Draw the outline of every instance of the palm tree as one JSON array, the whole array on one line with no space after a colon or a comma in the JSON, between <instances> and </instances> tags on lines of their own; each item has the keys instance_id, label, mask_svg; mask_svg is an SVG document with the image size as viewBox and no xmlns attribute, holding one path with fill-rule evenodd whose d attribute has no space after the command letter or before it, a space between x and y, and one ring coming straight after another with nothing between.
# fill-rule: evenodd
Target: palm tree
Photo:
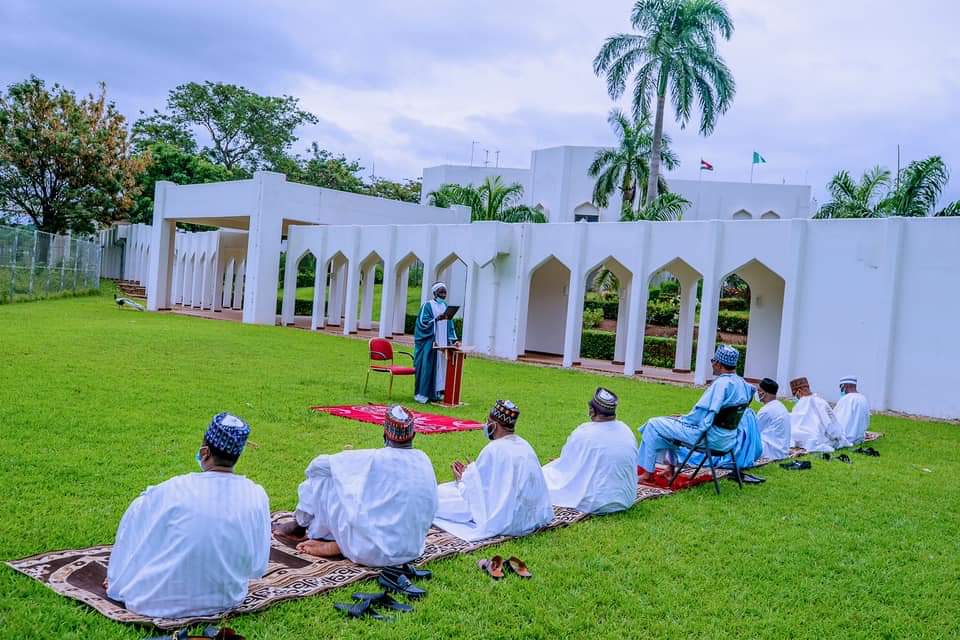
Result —
<instances>
[{"instance_id":1,"label":"palm tree","mask_svg":"<svg viewBox=\"0 0 960 640\"><path fill-rule=\"evenodd\" d=\"M833 177L827 187L832 199L824 204L816 214L814 218L870 218L884 216L880 205L885 199L879 192L881 188L889 187L890 179L890 172L882 167L877 166L864 173L859 183L855 182L846 170L842 170Z\"/></svg>"},{"instance_id":2,"label":"palm tree","mask_svg":"<svg viewBox=\"0 0 960 640\"><path fill-rule=\"evenodd\" d=\"M594 203L599 207L608 207L610 195L618 188L622 194L623 211L632 211L637 192L638 184L642 190L640 200L644 203L649 171L648 159L652 148L653 131L648 118L630 120L619 110L615 109L610 112L608 120L619 141L617 147L598 151L588 170L590 176L596 178L593 196ZM661 160L668 169L672 170L679 164L679 160L670 148L670 137L664 134L660 156ZM666 183L660 179L658 186L658 192L666 191Z\"/></svg>"},{"instance_id":3,"label":"palm tree","mask_svg":"<svg viewBox=\"0 0 960 640\"><path fill-rule=\"evenodd\" d=\"M676 193L665 192L658 195L654 200L635 211L624 210L620 220L626 222L633 221L669 221L682 219L683 211L692 203Z\"/></svg>"},{"instance_id":4,"label":"palm tree","mask_svg":"<svg viewBox=\"0 0 960 640\"><path fill-rule=\"evenodd\" d=\"M593 62L594 73L606 75L608 92L613 99L619 99L624 93L628 79L634 77L633 104L635 115L650 115L652 99L656 98L655 116L646 199L647 204L656 197L659 177L665 106L668 92L675 115L682 127L686 127L695 106L700 112L700 133L707 136L714 129L718 115L727 111L735 94L735 83L732 74L717 50L716 35L729 40L733 31L733 22L722 0L637 0L631 14L631 24L636 33L622 33L607 38Z\"/></svg>"},{"instance_id":5,"label":"palm tree","mask_svg":"<svg viewBox=\"0 0 960 640\"><path fill-rule=\"evenodd\" d=\"M447 207L455 204L470 207L472 221L528 222L543 223L547 221L543 212L539 209L522 204L523 188L518 182L506 186L499 175L485 178L484 182L478 187L471 185L445 184L428 194L428 202L434 206Z\"/></svg>"},{"instance_id":6,"label":"palm tree","mask_svg":"<svg viewBox=\"0 0 960 640\"><path fill-rule=\"evenodd\" d=\"M890 171L878 166L864 173L859 183L855 182L846 171L841 171L834 176L828 185L831 199L815 214L814 218L870 218L891 216L920 217L932 215L945 216L960 214L960 202L948 204L941 211L936 211L936 205L949 179L949 170L940 156L932 156L921 160L911 162L900 172L898 180L893 185ZM880 193L885 187L886 193Z\"/></svg>"}]
</instances>

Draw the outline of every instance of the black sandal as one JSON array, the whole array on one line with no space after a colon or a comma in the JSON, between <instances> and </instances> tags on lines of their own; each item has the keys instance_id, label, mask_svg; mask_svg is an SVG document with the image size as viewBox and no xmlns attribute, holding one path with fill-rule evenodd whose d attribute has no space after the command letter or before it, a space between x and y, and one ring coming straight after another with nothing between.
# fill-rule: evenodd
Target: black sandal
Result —
<instances>
[{"instance_id":1,"label":"black sandal","mask_svg":"<svg viewBox=\"0 0 960 640\"><path fill-rule=\"evenodd\" d=\"M384 616L378 613L372 608L370 600L361 600L352 604L334 603L335 609L346 612L348 617L356 619L367 617L380 621L393 621L393 617L388 616Z\"/></svg>"},{"instance_id":2,"label":"black sandal","mask_svg":"<svg viewBox=\"0 0 960 640\"><path fill-rule=\"evenodd\" d=\"M784 469L789 470L808 470L812 468L811 462L807 460L797 460L787 463L781 463L779 466Z\"/></svg>"},{"instance_id":3,"label":"black sandal","mask_svg":"<svg viewBox=\"0 0 960 640\"><path fill-rule=\"evenodd\" d=\"M386 592L378 592L376 593L355 593L351 596L354 600L367 601L374 607L381 607L405 613L413 611L413 607L407 604L399 602Z\"/></svg>"},{"instance_id":4,"label":"black sandal","mask_svg":"<svg viewBox=\"0 0 960 640\"><path fill-rule=\"evenodd\" d=\"M432 578L432 571L418 568L411 563L405 563L395 568L400 572L404 574L409 580L416 580L420 579L427 580Z\"/></svg>"},{"instance_id":5,"label":"black sandal","mask_svg":"<svg viewBox=\"0 0 960 640\"><path fill-rule=\"evenodd\" d=\"M859 447L853 451L857 453L873 457L879 457L881 453L872 447L862 448L864 447Z\"/></svg>"},{"instance_id":6,"label":"black sandal","mask_svg":"<svg viewBox=\"0 0 960 640\"><path fill-rule=\"evenodd\" d=\"M847 464L852 464L852 461L848 455L844 454L839 454L841 455L837 456L837 460Z\"/></svg>"},{"instance_id":7,"label":"black sandal","mask_svg":"<svg viewBox=\"0 0 960 640\"><path fill-rule=\"evenodd\" d=\"M395 568L384 568L381 573L378 579L378 584L387 591L399 593L413 599L417 599L425 596L427 591L414 585L405 575Z\"/></svg>"}]
</instances>

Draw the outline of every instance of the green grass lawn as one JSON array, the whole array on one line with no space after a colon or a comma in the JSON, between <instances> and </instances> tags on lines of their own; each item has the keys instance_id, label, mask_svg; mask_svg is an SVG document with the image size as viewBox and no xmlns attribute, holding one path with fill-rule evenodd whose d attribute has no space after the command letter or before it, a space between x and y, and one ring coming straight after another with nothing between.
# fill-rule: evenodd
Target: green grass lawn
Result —
<instances>
[{"instance_id":1,"label":"green grass lawn","mask_svg":"<svg viewBox=\"0 0 960 640\"><path fill-rule=\"evenodd\" d=\"M810 473L763 468L768 483L741 491L727 481L719 498L708 485L567 528L514 541L484 553L522 556L536 575L530 582L509 578L494 584L474 566L484 552L435 562L428 597L393 625L345 620L331 605L374 586L365 582L328 595L281 604L261 614L240 617L230 623L249 638L303 640L325 638L801 638L863 638L958 637L960 591L960 430L956 425L874 416L872 429L885 432L879 459L855 456L853 465L815 461ZM264 486L274 509L293 509L305 466L317 453L382 445L377 427L311 413L307 405L362 402L365 343L298 330L118 310L107 296L0 305L0 559L111 542L124 508L147 486L195 469L194 455L209 417L222 410L234 411L252 423L251 442L238 470ZM557 456L568 433L585 418L586 402L598 384L607 384L622 396L622 417L634 426L655 415L685 412L698 396L697 390L472 358L465 371L465 406L451 413L481 419L494 399L508 396L522 408L518 431L533 444L542 460ZM144 638L146 631L114 623L4 567L0 567L0 638ZM416 445L429 453L441 482L451 479L450 460L476 455L485 442L479 431L416 438ZM369 400L386 401L386 380L372 380ZM399 380L395 390L408 396L411 383Z\"/></svg>"}]
</instances>

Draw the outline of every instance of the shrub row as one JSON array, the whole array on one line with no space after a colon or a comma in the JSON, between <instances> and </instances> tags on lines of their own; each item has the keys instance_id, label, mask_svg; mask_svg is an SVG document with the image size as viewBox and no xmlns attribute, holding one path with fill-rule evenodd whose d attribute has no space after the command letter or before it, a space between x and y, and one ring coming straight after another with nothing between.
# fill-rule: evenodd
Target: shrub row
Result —
<instances>
[{"instance_id":1,"label":"shrub row","mask_svg":"<svg viewBox=\"0 0 960 640\"><path fill-rule=\"evenodd\" d=\"M404 328L404 333L412 336L415 332L417 318L417 314L406 314ZM462 337L462 318L457 317L453 319L454 326L457 336Z\"/></svg>"},{"instance_id":2,"label":"shrub row","mask_svg":"<svg viewBox=\"0 0 960 640\"><path fill-rule=\"evenodd\" d=\"M644 364L649 366L672 369L674 365L677 342L675 338L647 336L644 338L643 359ZM587 330L582 333L580 356L586 358L611 361L615 358L615 334L603 331ZM746 347L742 345L731 345L741 353L737 371L742 376L746 353ZM697 341L693 342L690 368L694 368Z\"/></svg>"},{"instance_id":3,"label":"shrub row","mask_svg":"<svg viewBox=\"0 0 960 640\"><path fill-rule=\"evenodd\" d=\"M749 311L749 300L734 297L732 298L721 298L719 302L719 310L738 311Z\"/></svg>"},{"instance_id":4,"label":"shrub row","mask_svg":"<svg viewBox=\"0 0 960 640\"><path fill-rule=\"evenodd\" d=\"M747 335L749 323L747 313L739 311L722 311L718 312L718 330L728 333Z\"/></svg>"}]
</instances>

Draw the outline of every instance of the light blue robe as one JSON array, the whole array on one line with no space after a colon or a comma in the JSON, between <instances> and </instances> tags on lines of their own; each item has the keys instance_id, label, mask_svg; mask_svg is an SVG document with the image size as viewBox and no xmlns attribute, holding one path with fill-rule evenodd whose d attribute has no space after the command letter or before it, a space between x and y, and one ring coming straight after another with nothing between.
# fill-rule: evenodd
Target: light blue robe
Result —
<instances>
[{"instance_id":1,"label":"light blue robe","mask_svg":"<svg viewBox=\"0 0 960 640\"><path fill-rule=\"evenodd\" d=\"M737 440L734 446L734 453L738 468L745 469L753 466L763 453L763 446L757 417L753 410L748 408L743 415L736 431ZM732 469L733 467L729 456L725 456L721 459L714 456L713 463L716 468ZM694 453L689 459L688 464L696 467L705 456L700 453ZM678 464L683 461L689 450L685 448L679 448L676 454Z\"/></svg>"},{"instance_id":2,"label":"light blue robe","mask_svg":"<svg viewBox=\"0 0 960 640\"><path fill-rule=\"evenodd\" d=\"M639 452L638 465L646 471L651 472L655 470L657 455L662 451L675 449L668 439L676 439L693 445L697 441L703 430L707 430L707 443L715 449L725 449L735 444L740 430L728 430L713 426L713 421L716 415L722 408L749 403L756 390L735 373L721 375L707 388L690 413L678 419L667 417L652 418L639 430L642 438ZM755 428L755 415L753 418Z\"/></svg>"},{"instance_id":3,"label":"light blue robe","mask_svg":"<svg viewBox=\"0 0 960 640\"><path fill-rule=\"evenodd\" d=\"M431 301L422 305L416 323L414 336L415 340L414 357L415 379L415 396L429 400L435 400L439 399L436 388L437 366L437 351L432 347L435 343L436 319ZM458 339L452 321L447 321L447 344L453 344ZM444 301L436 299L432 302L442 305L442 310L436 315L440 315L448 308Z\"/></svg>"}]
</instances>

